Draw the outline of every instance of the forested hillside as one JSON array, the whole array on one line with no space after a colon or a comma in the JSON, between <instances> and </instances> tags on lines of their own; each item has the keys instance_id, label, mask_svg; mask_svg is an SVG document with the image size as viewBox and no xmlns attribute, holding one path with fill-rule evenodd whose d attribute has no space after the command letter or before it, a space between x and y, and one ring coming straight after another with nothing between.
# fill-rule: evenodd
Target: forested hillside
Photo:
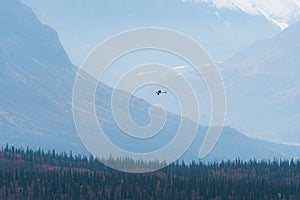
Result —
<instances>
[{"instance_id":1,"label":"forested hillside","mask_svg":"<svg viewBox=\"0 0 300 200\"><path fill-rule=\"evenodd\" d=\"M0 199L300 199L300 161L282 161L278 160L268 161L259 161L253 160L246 162L239 160L216 163L205 163L197 162L187 165L183 163L176 163L159 171L150 173L142 174L125 173L116 171L106 167L95 159L77 155L75 156L70 153L57 154L54 150L49 152L35 151L28 149L18 149L7 146L1 150L0 159ZM128 164L129 160L118 161L124 165Z\"/></svg>"}]
</instances>

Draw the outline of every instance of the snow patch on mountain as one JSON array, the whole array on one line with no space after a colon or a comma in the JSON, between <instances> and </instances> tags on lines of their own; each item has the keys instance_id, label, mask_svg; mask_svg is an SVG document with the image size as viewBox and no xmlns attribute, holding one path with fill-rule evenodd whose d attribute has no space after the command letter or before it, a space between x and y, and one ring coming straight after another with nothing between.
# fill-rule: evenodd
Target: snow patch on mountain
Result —
<instances>
[{"instance_id":1,"label":"snow patch on mountain","mask_svg":"<svg viewBox=\"0 0 300 200\"><path fill-rule=\"evenodd\" d=\"M218 9L220 8L235 9L239 9L249 14L254 15L262 15L282 29L286 29L289 25L293 24L300 19L300 0L191 0L189 1L201 2L205 2L209 4Z\"/></svg>"}]
</instances>

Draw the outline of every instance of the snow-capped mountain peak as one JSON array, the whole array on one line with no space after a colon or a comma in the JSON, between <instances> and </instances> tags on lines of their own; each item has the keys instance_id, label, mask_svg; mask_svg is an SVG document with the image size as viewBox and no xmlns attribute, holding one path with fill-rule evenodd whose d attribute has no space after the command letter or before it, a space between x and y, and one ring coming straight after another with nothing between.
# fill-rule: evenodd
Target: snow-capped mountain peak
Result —
<instances>
[{"instance_id":1,"label":"snow-capped mountain peak","mask_svg":"<svg viewBox=\"0 0 300 200\"><path fill-rule=\"evenodd\" d=\"M191 0L197 2L205 2L217 8L239 9L249 14L254 15L262 15L282 29L286 28L300 19L300 0Z\"/></svg>"}]
</instances>

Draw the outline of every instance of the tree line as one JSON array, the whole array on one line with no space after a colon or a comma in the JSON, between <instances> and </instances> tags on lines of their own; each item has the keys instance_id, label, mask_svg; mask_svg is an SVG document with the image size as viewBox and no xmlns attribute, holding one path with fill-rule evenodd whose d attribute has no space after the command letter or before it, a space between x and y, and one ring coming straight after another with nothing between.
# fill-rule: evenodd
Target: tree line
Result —
<instances>
[{"instance_id":1,"label":"tree line","mask_svg":"<svg viewBox=\"0 0 300 200\"><path fill-rule=\"evenodd\" d=\"M254 159L246 162L238 159L231 161L226 161L210 163L205 163L200 161L188 163L180 162L176 162L158 171L140 174L120 172L107 167L91 156L73 155L72 152L66 153L58 153L53 150L45 152L41 149L34 151L28 148L24 149L17 148L6 145L0 153L0 199L300 199L300 164L299 160L276 160L258 161ZM114 162L126 165L131 162L136 162L128 159L120 159ZM146 162L139 161L139 165L148 167Z\"/></svg>"}]
</instances>

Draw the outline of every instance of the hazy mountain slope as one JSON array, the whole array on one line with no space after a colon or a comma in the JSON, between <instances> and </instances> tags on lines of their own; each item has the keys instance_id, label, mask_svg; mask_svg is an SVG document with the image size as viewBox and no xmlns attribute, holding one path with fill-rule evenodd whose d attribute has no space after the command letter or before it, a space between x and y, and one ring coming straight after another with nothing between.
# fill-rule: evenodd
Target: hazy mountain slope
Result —
<instances>
[{"instance_id":1,"label":"hazy mountain slope","mask_svg":"<svg viewBox=\"0 0 300 200\"><path fill-rule=\"evenodd\" d=\"M300 49L300 41L299 37L300 31L300 22L299 22L285 30L272 39L259 41L255 42L249 47L239 53L221 66L228 92L229 104L228 111L233 126L243 130L248 130L249 134L256 136L263 136L268 139L275 139L291 143L299 143L300 139L299 135L300 129L299 125L300 115L299 103L300 97L300 82L298 77L300 70L300 59L299 55Z\"/></svg>"},{"instance_id":2,"label":"hazy mountain slope","mask_svg":"<svg viewBox=\"0 0 300 200\"><path fill-rule=\"evenodd\" d=\"M74 134L75 130L73 126L71 111L71 92L75 73L75 68L71 63L60 42L57 33L49 27L40 23L30 9L16 0L6 0L0 2L0 64L1 68L0 75L0 95L1 143L5 142L22 144L27 145L48 145L48 147L60 147L55 142L55 138L65 134L58 142L58 144L64 139L68 140L69 135Z\"/></svg>"},{"instance_id":3,"label":"hazy mountain slope","mask_svg":"<svg viewBox=\"0 0 300 200\"><path fill-rule=\"evenodd\" d=\"M17 1L0 1L0 17L1 23L0 36L0 64L1 68L0 75L0 99L1 103L0 110L0 139L1 145L7 143L25 147L29 146L33 148L41 147L46 150L53 147L58 151L69 151L86 153L75 131L71 110L71 98L73 82L75 77L75 71L58 39L57 34L50 28L40 23L28 8ZM218 158L223 159L239 157L246 159L250 157L269 158L275 156L294 157L299 155L300 148L281 145L250 139L238 132L228 127L223 130L221 138L215 149L210 155L210 159ZM148 141L141 142L127 137L115 125L111 114L110 99L112 91L110 87L100 84L96 96L98 118L111 139L117 144L130 150L149 151L160 147L172 139L179 123L179 117L168 113L168 120L161 135ZM140 99L133 97L130 105L134 120L139 124L144 125L148 123L149 119L147 115L150 104ZM186 158L190 160L196 159L206 128L202 127L199 131L197 138Z\"/></svg>"},{"instance_id":4,"label":"hazy mountain slope","mask_svg":"<svg viewBox=\"0 0 300 200\"><path fill-rule=\"evenodd\" d=\"M51 26L57 30L59 34L63 44L71 58L72 62L79 66L90 50L99 43L111 36L123 31L134 28L139 28L147 26L169 28L182 32L192 37L202 44L208 51L215 61L223 61L232 56L238 51L249 45L255 40L268 38L273 36L279 32L279 28L274 25L263 16L258 16L250 15L240 10L220 9L216 9L206 3L184 2L180 0L155 0L151 1L145 0L124 0L126 1L113 0L69 1L51 0L45 1L23 0L26 4L30 6L37 15L41 21Z\"/></svg>"}]
</instances>

